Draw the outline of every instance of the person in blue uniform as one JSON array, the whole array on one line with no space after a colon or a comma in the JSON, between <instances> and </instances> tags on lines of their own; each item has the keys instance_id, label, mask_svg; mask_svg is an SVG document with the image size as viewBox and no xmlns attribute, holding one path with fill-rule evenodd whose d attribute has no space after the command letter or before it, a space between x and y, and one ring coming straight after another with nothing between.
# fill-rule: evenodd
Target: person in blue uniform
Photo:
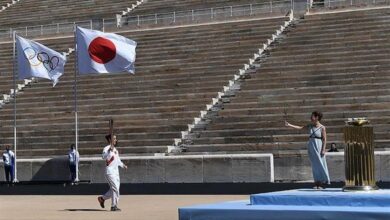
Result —
<instances>
[{"instance_id":1,"label":"person in blue uniform","mask_svg":"<svg viewBox=\"0 0 390 220\"><path fill-rule=\"evenodd\" d=\"M9 145L5 145L5 150L2 155L3 159L5 174L6 182L10 183L14 181L14 171L15 159L15 155L12 150L11 150Z\"/></svg>"},{"instance_id":2,"label":"person in blue uniform","mask_svg":"<svg viewBox=\"0 0 390 220\"><path fill-rule=\"evenodd\" d=\"M305 126L299 126L291 124L285 121L285 126L300 130L304 129L308 129L309 133L308 149L308 153L311 164L315 187L317 189L323 189L325 185L330 184L329 172L328 171L325 154L326 154L326 141L327 143L326 127L320 123L322 119L323 115L320 111L314 111L311 115L311 123Z\"/></svg>"},{"instance_id":3,"label":"person in blue uniform","mask_svg":"<svg viewBox=\"0 0 390 220\"><path fill-rule=\"evenodd\" d=\"M69 168L70 172L70 176L71 184L75 184L78 180L77 178L77 174L78 170L77 169L79 162L80 157L79 156L79 152L75 149L75 145L73 144L72 144L68 153Z\"/></svg>"}]
</instances>

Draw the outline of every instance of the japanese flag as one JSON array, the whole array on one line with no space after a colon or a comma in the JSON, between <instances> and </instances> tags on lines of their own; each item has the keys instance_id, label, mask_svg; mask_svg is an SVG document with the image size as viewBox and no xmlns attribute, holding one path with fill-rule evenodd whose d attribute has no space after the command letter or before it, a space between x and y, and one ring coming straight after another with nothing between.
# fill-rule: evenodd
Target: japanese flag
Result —
<instances>
[{"instance_id":1,"label":"japanese flag","mask_svg":"<svg viewBox=\"0 0 390 220\"><path fill-rule=\"evenodd\" d=\"M64 73L64 68L66 61L66 57L60 53L53 50L37 42L23 38L19 36L16 36L17 61L18 67L18 78L23 79L35 77L43 78L51 80L53 83L53 87L58 83L59 79Z\"/></svg>"},{"instance_id":2,"label":"japanese flag","mask_svg":"<svg viewBox=\"0 0 390 220\"><path fill-rule=\"evenodd\" d=\"M137 43L134 41L113 33L106 33L98 31L85 29L83 28L77 27L76 34L76 42L79 74L88 74L111 73L119 73L124 72L135 73L135 69L134 65L136 57L136 49Z\"/></svg>"}]
</instances>

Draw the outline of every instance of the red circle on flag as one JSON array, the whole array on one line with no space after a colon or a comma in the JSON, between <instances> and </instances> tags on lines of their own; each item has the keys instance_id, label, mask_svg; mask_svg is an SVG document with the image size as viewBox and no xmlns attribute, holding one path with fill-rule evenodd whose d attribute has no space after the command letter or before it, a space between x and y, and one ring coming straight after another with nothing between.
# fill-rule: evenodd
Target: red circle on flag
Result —
<instances>
[{"instance_id":1,"label":"red circle on flag","mask_svg":"<svg viewBox=\"0 0 390 220\"><path fill-rule=\"evenodd\" d=\"M88 51L90 56L92 60L98 63L103 64L110 62L111 60L115 58L116 54L116 49L115 44L110 40L102 37L98 37L91 41L91 42L88 48Z\"/></svg>"}]
</instances>

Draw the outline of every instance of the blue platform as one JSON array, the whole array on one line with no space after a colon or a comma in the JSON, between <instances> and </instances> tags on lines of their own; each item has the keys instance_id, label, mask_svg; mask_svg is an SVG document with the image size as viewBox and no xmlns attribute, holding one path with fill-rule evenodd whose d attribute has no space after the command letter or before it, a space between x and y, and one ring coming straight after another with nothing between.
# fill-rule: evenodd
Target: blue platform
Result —
<instances>
[{"instance_id":1,"label":"blue platform","mask_svg":"<svg viewBox=\"0 0 390 220\"><path fill-rule=\"evenodd\" d=\"M262 219L271 220L314 220L318 219L325 220L329 219L342 220L365 220L382 219L380 220L390 219L390 190L380 190L372 192L343 192L339 189L318 190L302 189L296 190L250 195L250 200L242 201L237 201L187 207L179 209L179 220L258 220Z\"/></svg>"},{"instance_id":2,"label":"blue platform","mask_svg":"<svg viewBox=\"0 0 390 220\"><path fill-rule=\"evenodd\" d=\"M340 189L312 190L314 189L302 189L298 190L294 190L250 195L250 204L255 205L292 205L292 204L300 206L339 206L362 207L390 207L390 190L380 190L369 192L344 192Z\"/></svg>"}]
</instances>

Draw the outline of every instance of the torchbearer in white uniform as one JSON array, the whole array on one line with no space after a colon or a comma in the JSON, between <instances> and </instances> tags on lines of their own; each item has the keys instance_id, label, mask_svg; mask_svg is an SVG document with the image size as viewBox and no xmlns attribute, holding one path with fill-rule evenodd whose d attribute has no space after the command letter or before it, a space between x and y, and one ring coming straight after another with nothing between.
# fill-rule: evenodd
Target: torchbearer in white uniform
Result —
<instances>
[{"instance_id":1,"label":"torchbearer in white uniform","mask_svg":"<svg viewBox=\"0 0 390 220\"><path fill-rule=\"evenodd\" d=\"M104 208L104 204L105 200L111 199L112 203L111 204L111 211L122 211L118 207L118 203L120 195L120 182L119 167L127 169L127 167L121 160L118 152L115 147L117 143L117 139L115 135L110 134L106 136L109 145L104 148L102 156L106 163L105 176L110 188L104 195L97 197L101 207Z\"/></svg>"}]
</instances>

